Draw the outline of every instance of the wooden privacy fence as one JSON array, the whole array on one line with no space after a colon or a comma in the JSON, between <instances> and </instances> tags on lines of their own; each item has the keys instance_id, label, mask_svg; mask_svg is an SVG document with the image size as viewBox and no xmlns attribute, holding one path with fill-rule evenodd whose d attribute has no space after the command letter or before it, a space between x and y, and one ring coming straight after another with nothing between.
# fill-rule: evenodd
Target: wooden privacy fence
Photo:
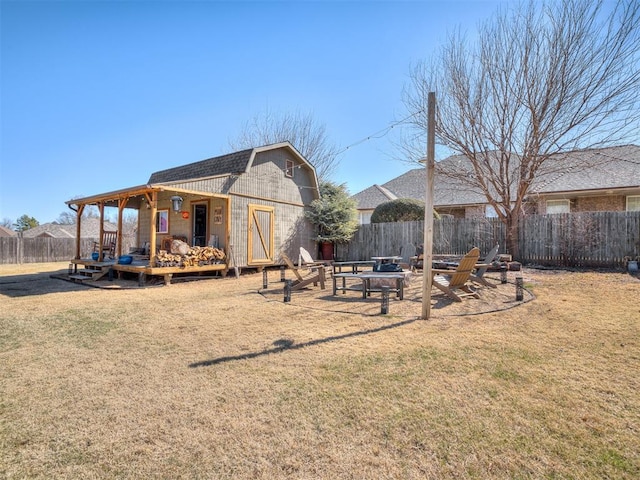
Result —
<instances>
[{"instance_id":1,"label":"wooden privacy fence","mask_svg":"<svg viewBox=\"0 0 640 480\"><path fill-rule=\"evenodd\" d=\"M520 227L519 240L522 261L526 263L553 266L591 267L601 267L623 266L627 257L637 258L640 254L640 212L585 212L577 213L532 216L525 218Z\"/></svg>"},{"instance_id":2,"label":"wooden privacy fence","mask_svg":"<svg viewBox=\"0 0 640 480\"><path fill-rule=\"evenodd\" d=\"M625 257L638 257L640 253L640 212L587 212L563 214L526 216L521 219L519 226L519 255L517 259L523 263L556 266L612 267L623 266ZM497 219L478 218L474 219L445 219L434 220L434 254L463 255L476 245L483 254L490 250L496 243L500 244L500 253L506 253L506 227ZM373 256L398 255L403 245L410 243L417 246L423 244L423 221L361 225L351 242L337 246L337 258L348 260L364 260Z\"/></svg>"},{"instance_id":3,"label":"wooden privacy fence","mask_svg":"<svg viewBox=\"0 0 640 480\"><path fill-rule=\"evenodd\" d=\"M15 237L0 237L0 264L9 264L32 263L67 261L75 257L76 247L76 240L72 238L54 238L46 237L26 238L17 236ZM93 250L94 243L98 239L90 238L82 238L80 246L81 255L88 257ZM135 242L126 236L123 236L123 252L128 252Z\"/></svg>"}]
</instances>

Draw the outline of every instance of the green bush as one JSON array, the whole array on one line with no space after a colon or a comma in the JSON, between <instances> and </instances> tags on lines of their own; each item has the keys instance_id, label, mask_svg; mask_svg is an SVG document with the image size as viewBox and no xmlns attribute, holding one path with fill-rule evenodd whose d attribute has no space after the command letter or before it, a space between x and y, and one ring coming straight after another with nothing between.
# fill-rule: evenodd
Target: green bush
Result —
<instances>
[{"instance_id":1,"label":"green bush","mask_svg":"<svg viewBox=\"0 0 640 480\"><path fill-rule=\"evenodd\" d=\"M339 185L332 182L322 182L320 185L320 198L313 201L310 205L310 209L306 212L306 216L316 228L316 240L320 242L341 243L349 241L358 227L356 203L349 195L345 184Z\"/></svg>"},{"instance_id":2,"label":"green bush","mask_svg":"<svg viewBox=\"0 0 640 480\"><path fill-rule=\"evenodd\" d=\"M406 199L398 199L386 202L378 205L372 214L371 219L371 223L385 223L392 222L415 221L424 220L425 210L424 202L418 200L404 198Z\"/></svg>"}]
</instances>

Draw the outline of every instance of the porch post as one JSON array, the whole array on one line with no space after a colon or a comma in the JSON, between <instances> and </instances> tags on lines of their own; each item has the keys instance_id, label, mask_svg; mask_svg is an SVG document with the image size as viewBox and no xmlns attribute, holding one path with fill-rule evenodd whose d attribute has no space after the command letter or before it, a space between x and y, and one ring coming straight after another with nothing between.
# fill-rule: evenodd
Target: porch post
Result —
<instances>
[{"instance_id":1,"label":"porch post","mask_svg":"<svg viewBox=\"0 0 640 480\"><path fill-rule=\"evenodd\" d=\"M81 259L81 220L83 211L85 206L83 205L78 205L78 209L76 212L76 250L75 259Z\"/></svg>"},{"instance_id":2,"label":"porch post","mask_svg":"<svg viewBox=\"0 0 640 480\"><path fill-rule=\"evenodd\" d=\"M150 228L149 236L150 242L150 247L149 251L150 259L150 266L155 268L156 248L156 226L157 204L157 192L153 191L151 194L151 198L147 197L150 207L150 213L151 219L149 228Z\"/></svg>"},{"instance_id":3,"label":"porch post","mask_svg":"<svg viewBox=\"0 0 640 480\"><path fill-rule=\"evenodd\" d=\"M117 235L117 239L116 237L117 247L116 254L118 258L122 255L122 237L123 211L126 206L128 202L129 197L118 198L118 212Z\"/></svg>"},{"instance_id":4,"label":"porch post","mask_svg":"<svg viewBox=\"0 0 640 480\"><path fill-rule=\"evenodd\" d=\"M104 247L103 243L104 239L104 202L98 202L99 214L100 219L99 230L99 256L98 260L101 262L104 260L103 255L103 247Z\"/></svg>"},{"instance_id":5,"label":"porch post","mask_svg":"<svg viewBox=\"0 0 640 480\"><path fill-rule=\"evenodd\" d=\"M226 253L225 258L226 265L228 270L230 263L230 253L229 246L231 242L231 223L232 219L231 210L231 197L227 195L226 202L226 209L225 230L225 234L226 238L225 243L225 249L224 249Z\"/></svg>"}]
</instances>

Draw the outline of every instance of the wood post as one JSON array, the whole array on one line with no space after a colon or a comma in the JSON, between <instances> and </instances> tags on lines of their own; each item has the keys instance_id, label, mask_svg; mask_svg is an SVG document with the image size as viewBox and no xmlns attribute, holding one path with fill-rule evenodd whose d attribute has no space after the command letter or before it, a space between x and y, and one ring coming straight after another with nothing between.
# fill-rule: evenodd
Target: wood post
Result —
<instances>
[{"instance_id":1,"label":"wood post","mask_svg":"<svg viewBox=\"0 0 640 480\"><path fill-rule=\"evenodd\" d=\"M424 241L423 274L422 313L422 319L429 319L430 316L432 280L433 238L434 180L435 160L435 105L436 101L434 92L428 92L428 118L427 141L426 176L425 212L424 227Z\"/></svg>"}]
</instances>

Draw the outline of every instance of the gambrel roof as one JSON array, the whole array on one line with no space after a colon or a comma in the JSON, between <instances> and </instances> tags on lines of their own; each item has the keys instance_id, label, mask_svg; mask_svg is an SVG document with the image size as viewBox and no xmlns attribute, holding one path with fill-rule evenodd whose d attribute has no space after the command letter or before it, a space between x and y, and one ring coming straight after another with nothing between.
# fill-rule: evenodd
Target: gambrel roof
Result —
<instances>
[{"instance_id":1,"label":"gambrel roof","mask_svg":"<svg viewBox=\"0 0 640 480\"><path fill-rule=\"evenodd\" d=\"M69 206L87 205L103 202L105 206L117 206L120 199L128 199L127 207L140 208L143 196L152 192L172 191L178 194L194 194L213 197L227 197L226 193L199 190L195 191L181 187L180 184L193 180L199 180L217 177L225 177L244 174L249 172L257 155L264 152L280 149L288 151L292 158L309 171L313 186L309 187L317 198L318 194L318 182L315 169L297 150L291 143L286 142L256 147L175 167L152 173L147 184L136 186L92 196L70 200L66 202Z\"/></svg>"},{"instance_id":2,"label":"gambrel roof","mask_svg":"<svg viewBox=\"0 0 640 480\"><path fill-rule=\"evenodd\" d=\"M147 184L162 184L214 177L233 175L238 175L249 172L257 154L263 152L280 148L288 150L290 154L312 171L315 179L315 168L288 142L273 144L252 148L191 163L152 173Z\"/></svg>"},{"instance_id":3,"label":"gambrel roof","mask_svg":"<svg viewBox=\"0 0 640 480\"><path fill-rule=\"evenodd\" d=\"M148 184L154 184L182 181L186 180L227 175L238 174L245 172L255 149L247 149L241 151L207 159L200 161L152 173L149 179Z\"/></svg>"}]
</instances>

